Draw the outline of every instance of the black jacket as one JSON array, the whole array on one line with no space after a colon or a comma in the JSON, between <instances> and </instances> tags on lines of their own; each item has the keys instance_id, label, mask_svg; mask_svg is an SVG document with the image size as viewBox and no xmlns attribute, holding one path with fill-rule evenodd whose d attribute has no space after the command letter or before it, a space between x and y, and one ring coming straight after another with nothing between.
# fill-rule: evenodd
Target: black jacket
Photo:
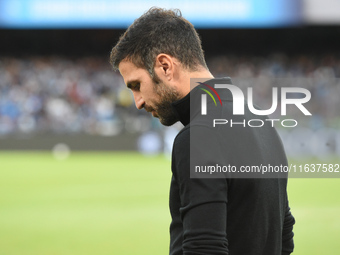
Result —
<instances>
[{"instance_id":1,"label":"black jacket","mask_svg":"<svg viewBox=\"0 0 340 255\"><path fill-rule=\"evenodd\" d=\"M172 158L172 178L170 192L170 210L172 218L170 229L170 255L184 254L207 255L211 254L252 255L273 255L290 254L294 248L292 231L295 221L290 212L286 190L287 178L190 178L190 170L194 169L190 159L195 158L198 165L209 164L232 165L238 168L245 165L258 165L262 164L287 165L287 161L281 141L276 132L269 124L260 128L220 126L213 129L211 122L212 118L228 119L243 118L247 120L253 118L259 119L246 109L245 116L236 116L232 114L232 97L228 90L217 90L222 99L223 106L208 105L208 116L201 116L199 100L196 105L190 102L190 97L198 99L203 91L196 86L187 96L173 104L174 110L177 114L184 127L177 136L174 142ZM209 80L205 83L211 86L218 83L231 84L230 78ZM190 146L190 139L201 139L199 143L205 146Z\"/></svg>"}]
</instances>

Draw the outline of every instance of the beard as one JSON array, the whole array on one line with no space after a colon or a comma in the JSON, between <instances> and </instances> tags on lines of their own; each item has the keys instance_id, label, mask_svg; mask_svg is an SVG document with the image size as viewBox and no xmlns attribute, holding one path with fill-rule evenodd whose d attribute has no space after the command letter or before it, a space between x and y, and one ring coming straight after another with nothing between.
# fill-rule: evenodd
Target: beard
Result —
<instances>
[{"instance_id":1,"label":"beard","mask_svg":"<svg viewBox=\"0 0 340 255\"><path fill-rule=\"evenodd\" d=\"M161 82L161 81L156 74L155 74L153 78L154 84L154 89L155 93L159 95L161 99L161 101L157 103L155 103L153 109L156 113L161 123L166 126L170 126L179 121L177 115L174 111L173 106L172 108L172 103L180 99L182 99L181 98L178 91L174 88L168 86Z\"/></svg>"}]
</instances>

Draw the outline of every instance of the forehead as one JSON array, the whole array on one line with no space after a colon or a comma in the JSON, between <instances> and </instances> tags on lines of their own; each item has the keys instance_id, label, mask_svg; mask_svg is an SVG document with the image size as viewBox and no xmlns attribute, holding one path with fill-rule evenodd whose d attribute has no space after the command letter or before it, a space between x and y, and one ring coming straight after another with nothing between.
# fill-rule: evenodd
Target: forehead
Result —
<instances>
[{"instance_id":1,"label":"forehead","mask_svg":"<svg viewBox=\"0 0 340 255\"><path fill-rule=\"evenodd\" d=\"M120 62L119 66L119 70L121 74L123 77L125 84L131 83L131 82L135 81L139 81L145 79L151 79L150 74L143 68L138 67L133 63L130 61L124 60Z\"/></svg>"}]
</instances>

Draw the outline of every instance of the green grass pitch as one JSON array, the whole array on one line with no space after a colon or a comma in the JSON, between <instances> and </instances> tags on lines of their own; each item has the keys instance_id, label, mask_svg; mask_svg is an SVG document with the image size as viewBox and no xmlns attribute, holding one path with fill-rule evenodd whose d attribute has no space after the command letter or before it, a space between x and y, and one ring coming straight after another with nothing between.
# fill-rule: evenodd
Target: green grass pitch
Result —
<instances>
[{"instance_id":1,"label":"green grass pitch","mask_svg":"<svg viewBox=\"0 0 340 255\"><path fill-rule=\"evenodd\" d=\"M168 253L169 239L168 231L170 222L168 206L168 195L170 183L170 161L163 156L153 157L145 157L136 153L97 153L93 152L83 153L73 152L67 160L59 161L53 158L51 153L45 152L0 152L0 254L9 255L78 255L109 254L126 255L135 254L156 255ZM294 255L310 255L319 254L336 255L340 254L340 179L290 179L288 188L291 208L296 220L296 225L294 229L296 249Z\"/></svg>"}]
</instances>

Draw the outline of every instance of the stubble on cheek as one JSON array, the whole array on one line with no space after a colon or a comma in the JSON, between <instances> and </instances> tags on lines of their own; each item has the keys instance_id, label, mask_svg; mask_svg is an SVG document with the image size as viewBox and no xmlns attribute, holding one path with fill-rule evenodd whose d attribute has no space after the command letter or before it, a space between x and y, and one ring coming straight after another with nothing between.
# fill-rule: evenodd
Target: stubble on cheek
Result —
<instances>
[{"instance_id":1,"label":"stubble on cheek","mask_svg":"<svg viewBox=\"0 0 340 255\"><path fill-rule=\"evenodd\" d=\"M178 118L172 106L172 103L180 99L179 93L173 88L171 88L165 85L165 84L160 83L154 85L155 91L156 92L158 96L159 94L160 102L156 104L155 105L155 110L158 117L160 121L163 125L168 126L172 125L178 121Z\"/></svg>"}]
</instances>

